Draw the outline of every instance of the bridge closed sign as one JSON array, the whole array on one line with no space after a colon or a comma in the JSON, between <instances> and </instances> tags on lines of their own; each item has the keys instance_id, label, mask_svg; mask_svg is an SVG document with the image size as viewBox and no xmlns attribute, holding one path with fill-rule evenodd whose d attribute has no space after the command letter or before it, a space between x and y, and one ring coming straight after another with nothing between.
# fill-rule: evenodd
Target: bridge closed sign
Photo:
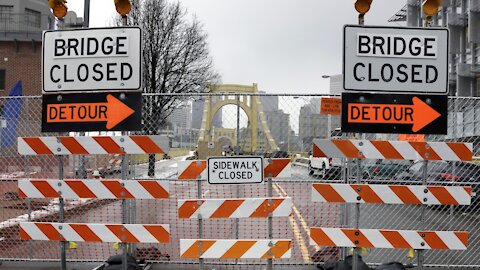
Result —
<instances>
[{"instance_id":1,"label":"bridge closed sign","mask_svg":"<svg viewBox=\"0 0 480 270\"><path fill-rule=\"evenodd\" d=\"M263 183L263 157L242 156L240 157L210 157L207 159L208 175L208 182L211 184L242 184Z\"/></svg>"},{"instance_id":2,"label":"bridge closed sign","mask_svg":"<svg viewBox=\"0 0 480 270\"><path fill-rule=\"evenodd\" d=\"M430 28L392 27L345 25L344 30L343 71L344 88L348 91L403 93L448 94L448 55L449 33L447 28Z\"/></svg>"},{"instance_id":3,"label":"bridge closed sign","mask_svg":"<svg viewBox=\"0 0 480 270\"><path fill-rule=\"evenodd\" d=\"M114 27L112 28L103 28L45 31L43 35L42 62L42 89L44 93L74 91L81 92L86 91L117 90L136 90L141 91L141 30L137 27Z\"/></svg>"}]
</instances>

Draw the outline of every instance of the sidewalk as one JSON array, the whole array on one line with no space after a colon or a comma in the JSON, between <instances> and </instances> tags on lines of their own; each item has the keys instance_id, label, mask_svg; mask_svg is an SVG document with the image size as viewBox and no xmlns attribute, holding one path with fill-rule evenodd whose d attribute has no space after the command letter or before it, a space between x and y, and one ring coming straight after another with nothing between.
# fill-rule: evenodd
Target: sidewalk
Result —
<instances>
[{"instance_id":1,"label":"sidewalk","mask_svg":"<svg viewBox=\"0 0 480 270\"><path fill-rule=\"evenodd\" d=\"M61 270L60 263L58 262L0 262L0 270ZM154 264L151 270L178 270L182 269L189 270L196 270L200 268L197 264L181 264L177 265L173 264ZM90 270L100 265L100 263L67 263L67 270ZM319 269L315 266L290 266L274 265L274 270L314 270ZM425 270L471 270L475 268L464 267L460 268L444 267L426 267ZM258 266L246 265L242 265L234 269L261 270L266 269L265 265ZM206 265L205 269L212 270L233 269L232 266ZM414 270L418 270L420 268L413 268Z\"/></svg>"}]
</instances>

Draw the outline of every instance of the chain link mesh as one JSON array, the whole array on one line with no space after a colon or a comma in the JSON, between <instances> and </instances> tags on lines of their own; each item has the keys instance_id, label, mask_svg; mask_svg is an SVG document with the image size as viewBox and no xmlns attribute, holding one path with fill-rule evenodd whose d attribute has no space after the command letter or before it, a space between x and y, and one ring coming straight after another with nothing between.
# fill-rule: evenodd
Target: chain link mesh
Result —
<instances>
[{"instance_id":1,"label":"chain link mesh","mask_svg":"<svg viewBox=\"0 0 480 270\"><path fill-rule=\"evenodd\" d=\"M207 94L168 96L145 95L144 100L155 98L175 98L179 100L172 114L166 117L169 123L158 130L143 131L170 136L171 148L169 155L156 157L154 178L169 181L171 198L164 200L137 200L128 202L128 211L123 213L121 200L101 200L97 199L65 200L65 222L96 223L121 223L124 215L128 215L130 223L151 224L170 224L171 243L154 245L148 244L134 245L138 256L152 261L165 262L198 263L198 260L184 260L180 258L179 239L199 237L199 223L197 219L178 219L177 199L196 199L200 191L203 198L250 198L267 196L267 183L243 185L210 185L202 178L200 188L197 181L177 180L178 161L224 155L262 155L268 158L290 158L292 162L292 177L273 179L273 196L288 196L294 198L291 217L273 218L273 238L292 239L292 259L273 260L275 264L290 264L305 265L340 256L339 250L334 248L310 246L308 233L309 227L355 227L355 205L313 203L310 199L311 183L343 182L341 163L333 159L326 169L310 156L313 138L337 137L340 124L340 116L320 114L320 96ZM59 221L59 204L57 199L23 199L18 196L17 182L25 178L58 179L58 158L50 156L21 157L16 150L16 136L54 136L59 134L41 134L41 97L23 97L22 109L15 134L5 135L13 130L2 125L2 139L15 136L14 144L2 143L0 151L0 260L60 260L60 248L57 242L18 240L18 221ZM469 230L469 245L467 251L425 251L425 265L478 266L480 261L479 198L475 195L471 206L452 206L360 205L359 228L426 230ZM362 160L359 172L354 161L349 160L348 182L356 182L358 172L362 182L374 184L421 184L425 162L377 160ZM449 98L448 135L426 135L426 141L442 141L473 142L474 156L478 156L479 149L477 141L480 137L480 107L476 98ZM226 239L268 239L267 219L204 219L203 224L203 238ZM443 185L471 185L475 194L479 194L480 166L475 158L472 162L427 162L427 183ZM85 173L91 179L93 171L98 170L104 178L121 179L119 156L64 156L65 178L79 178ZM111 243L80 243L67 250L67 260L72 261L102 261L113 254L122 252ZM408 263L407 250L371 249L362 255L366 262L374 264L395 260ZM152 179L148 175L148 155L131 155L130 160L130 179ZM241 259L237 260L209 260L205 263L238 263L239 268L254 264L266 264L265 260ZM364 134L367 139L399 140L397 134ZM217 105L229 103L215 114L203 109L207 100ZM157 121L144 112L143 125ZM4 107L9 98L0 98L0 107ZM114 133L99 132L86 135L113 135ZM237 103L241 103L240 114L237 113ZM207 120L211 120L211 126L206 125Z\"/></svg>"}]
</instances>

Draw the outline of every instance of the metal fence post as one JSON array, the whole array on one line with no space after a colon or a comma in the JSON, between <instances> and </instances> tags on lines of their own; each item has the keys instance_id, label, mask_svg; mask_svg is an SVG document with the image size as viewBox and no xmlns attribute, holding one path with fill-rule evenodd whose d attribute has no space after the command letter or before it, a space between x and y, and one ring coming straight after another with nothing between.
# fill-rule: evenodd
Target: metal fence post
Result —
<instances>
[{"instance_id":1,"label":"metal fence post","mask_svg":"<svg viewBox=\"0 0 480 270\"><path fill-rule=\"evenodd\" d=\"M67 269L66 264L66 242L64 241L60 241L60 249L61 255L60 253L61 259L61 268L62 270L66 270ZM64 178L64 171L63 156L59 154L58 159L58 176L59 180L63 180ZM59 198L59 222L61 223L65 222L64 200L63 198Z\"/></svg>"},{"instance_id":2,"label":"metal fence post","mask_svg":"<svg viewBox=\"0 0 480 270\"><path fill-rule=\"evenodd\" d=\"M452 139L455 139L456 137L456 122L457 118L456 111L456 99L455 97L451 99L453 103L453 126L452 131L453 129ZM450 208L450 224L454 225L454 205L451 205ZM456 162L453 162L452 169L452 184L455 180L456 170Z\"/></svg>"},{"instance_id":3,"label":"metal fence post","mask_svg":"<svg viewBox=\"0 0 480 270\"><path fill-rule=\"evenodd\" d=\"M267 177L267 196L269 199L269 205L273 204L272 200L273 192L273 180L272 175L270 172ZM273 223L272 212L269 212L267 221L268 231L268 237L271 241L273 239ZM268 270L272 270L273 268L273 260L274 259L270 258L267 261L267 268ZM273 162L272 161L270 157L269 159L269 163ZM274 244L271 242L270 245Z\"/></svg>"},{"instance_id":4,"label":"metal fence post","mask_svg":"<svg viewBox=\"0 0 480 270\"><path fill-rule=\"evenodd\" d=\"M348 226L349 222L348 216L349 214L349 204L345 203L342 204L341 221L341 227L344 228ZM348 171L348 160L345 158L341 158L342 162L342 171L341 169L342 178L345 184L348 184L349 180ZM348 254L348 248L342 246L341 251L341 259L344 260Z\"/></svg>"},{"instance_id":5,"label":"metal fence post","mask_svg":"<svg viewBox=\"0 0 480 270\"><path fill-rule=\"evenodd\" d=\"M425 160L425 164L423 168L422 185L427 185L428 169L428 160ZM425 229L425 219L426 205L422 203L422 207L420 223L421 229ZM418 250L418 267L423 270L424 261L424 257L423 250ZM428 152L424 155L428 158ZM426 146L427 150L429 148L428 143ZM424 191L428 193L428 190Z\"/></svg>"},{"instance_id":6,"label":"metal fence post","mask_svg":"<svg viewBox=\"0 0 480 270\"><path fill-rule=\"evenodd\" d=\"M26 177L27 180L31 179L30 178L30 163L29 156L25 154L24 159L24 170ZM27 216L27 221L30 222L32 221L32 202L31 198L26 198L27 202L28 211ZM33 244L32 240L28 240L28 248L29 258L33 260ZM29 98L25 98L25 108L25 113L28 117L28 119L30 119L29 100ZM25 128L30 125L25 125L24 128L24 134L29 134L27 129Z\"/></svg>"},{"instance_id":7,"label":"metal fence post","mask_svg":"<svg viewBox=\"0 0 480 270\"><path fill-rule=\"evenodd\" d=\"M199 201L197 202L200 206L201 202L200 200L203 198L202 189L201 175L198 175L197 178L197 197ZM198 235L199 239L203 239L203 219L201 214L198 214ZM204 259L200 257L203 254L198 254L200 255L199 258L199 269L202 270L204 269Z\"/></svg>"},{"instance_id":8,"label":"metal fence post","mask_svg":"<svg viewBox=\"0 0 480 270\"><path fill-rule=\"evenodd\" d=\"M127 180L128 170L128 158L126 154L122 155L122 162L121 160L122 168L122 172L121 174L122 180ZM122 245L122 269L125 270L128 268L127 263L128 243L123 242ZM122 199L122 222L123 224L127 224L129 220L127 212L128 212L127 205L127 201L126 199ZM121 239L122 241L125 239ZM123 139L122 137L121 142Z\"/></svg>"},{"instance_id":9,"label":"metal fence post","mask_svg":"<svg viewBox=\"0 0 480 270\"><path fill-rule=\"evenodd\" d=\"M354 228L357 229L360 227L360 203L357 202L355 205L355 223ZM352 268L353 270L357 270L358 268L358 248L354 246L353 253L353 257ZM361 159L356 159L357 175L356 180L357 184L360 184L362 175L361 172ZM363 144L361 141L359 144L361 147ZM361 200L360 196L356 199ZM361 191L359 190L358 190L356 191ZM359 155L361 154L360 152Z\"/></svg>"},{"instance_id":10,"label":"metal fence post","mask_svg":"<svg viewBox=\"0 0 480 270\"><path fill-rule=\"evenodd\" d=\"M24 169L27 181L28 180L30 179L30 167L29 156L24 156ZM28 214L27 221L30 222L32 221L32 202L31 198L27 198L28 206ZM33 259L33 245L32 240L30 240L28 241L29 253L29 258L32 259Z\"/></svg>"},{"instance_id":11,"label":"metal fence post","mask_svg":"<svg viewBox=\"0 0 480 270\"><path fill-rule=\"evenodd\" d=\"M237 115L236 136L237 136L236 140L236 144L235 155L238 156L240 155L240 139L239 141L240 134L240 95L236 95L237 101ZM239 239L239 220L237 217L235 220L235 239ZM236 184L236 198L240 198L240 186ZM238 264L238 259L235 259L235 264Z\"/></svg>"}]
</instances>

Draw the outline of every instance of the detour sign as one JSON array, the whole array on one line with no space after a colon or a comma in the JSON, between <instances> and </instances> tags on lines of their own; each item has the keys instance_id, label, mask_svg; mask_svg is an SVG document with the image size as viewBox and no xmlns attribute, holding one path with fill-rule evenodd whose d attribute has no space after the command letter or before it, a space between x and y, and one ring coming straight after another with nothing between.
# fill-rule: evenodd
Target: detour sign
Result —
<instances>
[{"instance_id":1,"label":"detour sign","mask_svg":"<svg viewBox=\"0 0 480 270\"><path fill-rule=\"evenodd\" d=\"M94 94L54 95L44 95L43 99L42 122L42 132L94 131L141 130L141 93L110 93L96 93Z\"/></svg>"},{"instance_id":2,"label":"detour sign","mask_svg":"<svg viewBox=\"0 0 480 270\"><path fill-rule=\"evenodd\" d=\"M342 98L343 103L342 131L347 132L392 133L401 133L410 134L414 133L435 134L446 134L447 122L446 96L399 95L377 95L365 94L343 93Z\"/></svg>"}]
</instances>

